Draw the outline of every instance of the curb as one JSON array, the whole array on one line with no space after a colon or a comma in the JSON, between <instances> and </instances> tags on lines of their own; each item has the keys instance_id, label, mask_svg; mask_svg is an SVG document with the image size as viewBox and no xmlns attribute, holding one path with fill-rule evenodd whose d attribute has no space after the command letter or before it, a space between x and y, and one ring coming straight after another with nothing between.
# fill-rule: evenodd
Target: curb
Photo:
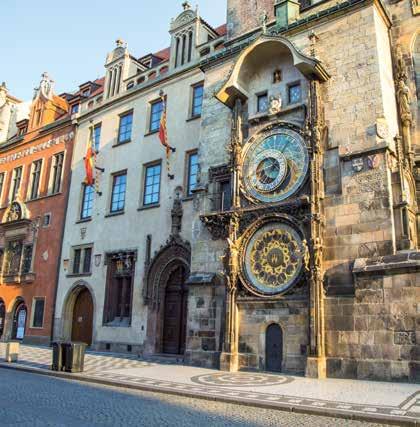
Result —
<instances>
[{"instance_id":1,"label":"curb","mask_svg":"<svg viewBox=\"0 0 420 427\"><path fill-rule=\"evenodd\" d=\"M90 377L83 375L66 373L16 365L5 363L0 363L0 369L6 369L69 380L128 389L172 395L226 403L259 408L277 410L302 414L322 416L373 423L379 423L404 427L420 427L420 420L408 420L407 418L398 416L392 417L384 415L364 414L354 413L350 411L342 410L337 412L327 409L319 408L297 407L283 403L272 403L255 400L250 400L244 401L238 398L232 397L218 396L208 395L204 393L183 391L163 388L150 385L136 385L109 380Z\"/></svg>"}]
</instances>

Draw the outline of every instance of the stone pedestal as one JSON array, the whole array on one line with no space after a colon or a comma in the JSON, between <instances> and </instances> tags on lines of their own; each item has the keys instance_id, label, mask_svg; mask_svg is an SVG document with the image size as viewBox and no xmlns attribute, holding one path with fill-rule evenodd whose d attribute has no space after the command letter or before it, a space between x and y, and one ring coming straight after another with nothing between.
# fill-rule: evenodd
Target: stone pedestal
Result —
<instances>
[{"instance_id":1,"label":"stone pedestal","mask_svg":"<svg viewBox=\"0 0 420 427\"><path fill-rule=\"evenodd\" d=\"M325 379L326 377L326 358L324 357L308 357L307 359L307 363L306 367L305 376L309 378Z\"/></svg>"},{"instance_id":2,"label":"stone pedestal","mask_svg":"<svg viewBox=\"0 0 420 427\"><path fill-rule=\"evenodd\" d=\"M20 348L20 343L18 342L8 342L6 346L6 362L10 363L18 361L18 357Z\"/></svg>"},{"instance_id":3,"label":"stone pedestal","mask_svg":"<svg viewBox=\"0 0 420 427\"><path fill-rule=\"evenodd\" d=\"M238 360L238 353L230 353L223 352L220 356L220 369L221 371L232 372L237 372L238 370L239 365Z\"/></svg>"}]
</instances>

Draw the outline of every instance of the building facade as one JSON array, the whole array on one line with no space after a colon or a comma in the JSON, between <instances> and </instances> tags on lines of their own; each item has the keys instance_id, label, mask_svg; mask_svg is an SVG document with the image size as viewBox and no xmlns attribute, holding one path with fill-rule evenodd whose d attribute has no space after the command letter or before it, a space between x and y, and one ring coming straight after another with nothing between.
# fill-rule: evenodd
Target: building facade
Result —
<instances>
[{"instance_id":1,"label":"building facade","mask_svg":"<svg viewBox=\"0 0 420 427\"><path fill-rule=\"evenodd\" d=\"M105 78L84 84L69 102L78 129L72 165L72 178L59 274L54 331L55 338L85 341L96 349L151 354L181 354L187 363L230 371L249 369L303 373L309 376L419 381L420 304L418 235L419 95L419 7L417 1L379 0L316 1L272 0L227 0L227 25L214 29L185 1L183 12L170 23L171 47L157 53L135 58L121 39L105 61ZM85 156L90 143L96 144L95 186L85 186ZM166 117L169 150L160 144L162 117Z\"/></svg>"},{"instance_id":2,"label":"building facade","mask_svg":"<svg viewBox=\"0 0 420 427\"><path fill-rule=\"evenodd\" d=\"M199 155L201 179L196 192L198 211L193 223L191 276L189 280L189 294L186 357L191 363L228 370L253 369L304 373L308 376L419 381L419 316L417 143L418 139L418 107L415 101L418 74L419 22L417 2L342 1L328 2L263 1L254 11L255 2L229 0L228 9L227 38L222 52L201 63L206 78ZM232 208L222 213L209 195L220 190L222 180L229 180L232 191Z\"/></svg>"},{"instance_id":3,"label":"building facade","mask_svg":"<svg viewBox=\"0 0 420 427\"><path fill-rule=\"evenodd\" d=\"M72 179L64 239L56 308L55 338L82 340L101 350L142 352L147 353L180 353L184 351L187 295L186 282L190 272L190 257L191 225L194 212L193 191L198 177L197 150L200 134L204 76L199 67L201 55L209 55L223 39L224 27L215 30L199 16L198 12L185 3L183 12L170 24L171 47L162 51L137 58L130 53L125 42L117 40L115 49L106 57L105 78L81 86L79 92L69 101L78 127L72 166ZM95 187L84 186L86 173L84 161L91 134L96 146ZM168 142L176 151L170 150L168 159L159 137L160 123L165 104ZM170 293L165 304L165 290Z\"/></svg>"},{"instance_id":4,"label":"building facade","mask_svg":"<svg viewBox=\"0 0 420 427\"><path fill-rule=\"evenodd\" d=\"M53 81L44 73L32 101L28 103L21 103L9 95L4 84L0 89L0 134L2 138L0 146L0 324L0 340L15 339L30 343L49 344L51 337L58 268L67 200L67 192L70 181L70 168L74 133L70 118L66 99L53 93Z\"/></svg>"}]
</instances>

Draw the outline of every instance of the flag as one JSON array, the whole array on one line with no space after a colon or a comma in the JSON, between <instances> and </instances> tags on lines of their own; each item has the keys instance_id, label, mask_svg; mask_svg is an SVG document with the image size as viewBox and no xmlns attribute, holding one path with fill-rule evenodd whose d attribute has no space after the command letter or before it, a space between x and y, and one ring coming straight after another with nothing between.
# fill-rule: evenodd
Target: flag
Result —
<instances>
[{"instance_id":1,"label":"flag","mask_svg":"<svg viewBox=\"0 0 420 427\"><path fill-rule=\"evenodd\" d=\"M87 147L86 155L84 160L85 166L85 171L86 175L84 183L88 186L93 186L95 181L94 176L95 165L96 159L96 153L94 139L94 131L93 126L90 126L89 133L89 137Z\"/></svg>"},{"instance_id":2,"label":"flag","mask_svg":"<svg viewBox=\"0 0 420 427\"><path fill-rule=\"evenodd\" d=\"M160 120L159 134L159 138L166 151L166 160L168 175L172 180L174 177L170 172L170 166L169 161L170 153L176 151L176 149L170 146L168 141L167 128L167 111L166 100L162 90L160 94L162 102L162 112Z\"/></svg>"}]
</instances>

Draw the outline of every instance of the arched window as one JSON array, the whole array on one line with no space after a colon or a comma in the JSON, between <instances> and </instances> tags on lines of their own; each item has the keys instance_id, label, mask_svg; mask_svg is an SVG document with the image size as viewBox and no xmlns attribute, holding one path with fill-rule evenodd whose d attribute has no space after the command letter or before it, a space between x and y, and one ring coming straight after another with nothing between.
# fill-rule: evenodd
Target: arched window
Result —
<instances>
[{"instance_id":1,"label":"arched window","mask_svg":"<svg viewBox=\"0 0 420 427\"><path fill-rule=\"evenodd\" d=\"M179 53L180 43L180 39L178 36L176 39L176 45L175 62L175 67L177 67L179 62Z\"/></svg>"},{"instance_id":2,"label":"arched window","mask_svg":"<svg viewBox=\"0 0 420 427\"><path fill-rule=\"evenodd\" d=\"M190 31L188 37L188 62L190 62L192 58L192 49L193 35L192 31Z\"/></svg>"},{"instance_id":3,"label":"arched window","mask_svg":"<svg viewBox=\"0 0 420 427\"><path fill-rule=\"evenodd\" d=\"M184 65L185 61L186 42L186 37L185 33L182 37L182 52L181 65Z\"/></svg>"}]
</instances>

